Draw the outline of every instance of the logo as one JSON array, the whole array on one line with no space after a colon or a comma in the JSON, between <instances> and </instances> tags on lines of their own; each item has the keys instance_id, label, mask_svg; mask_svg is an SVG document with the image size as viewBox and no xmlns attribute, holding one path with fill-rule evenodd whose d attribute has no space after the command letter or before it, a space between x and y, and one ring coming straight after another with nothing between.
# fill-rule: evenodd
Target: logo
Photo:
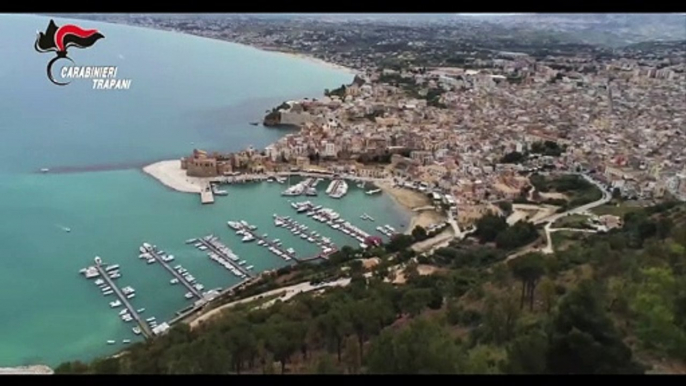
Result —
<instances>
[{"instance_id":1,"label":"logo","mask_svg":"<svg viewBox=\"0 0 686 386\"><path fill-rule=\"evenodd\" d=\"M75 25L64 25L58 28L53 19L50 22L45 33L39 32L34 45L36 51L42 53L55 52L56 56L50 60L47 66L47 74L48 78L52 83L62 86L69 84L71 82L59 82L54 79L52 72L52 67L58 60L63 59L69 60L72 64L74 62L68 55L67 49L71 47L82 48L88 48L95 44L95 42L105 37L97 29L83 29Z\"/></svg>"}]
</instances>

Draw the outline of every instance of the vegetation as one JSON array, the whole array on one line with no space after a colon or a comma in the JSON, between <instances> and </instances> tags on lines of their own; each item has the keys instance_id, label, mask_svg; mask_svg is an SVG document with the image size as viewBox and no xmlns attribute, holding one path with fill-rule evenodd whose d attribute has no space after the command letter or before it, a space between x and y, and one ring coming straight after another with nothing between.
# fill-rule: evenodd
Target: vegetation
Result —
<instances>
[{"instance_id":1,"label":"vegetation","mask_svg":"<svg viewBox=\"0 0 686 386\"><path fill-rule=\"evenodd\" d=\"M69 362L58 366L56 373L139 374L319 373L324 374L642 374L655 365L683 366L686 355L686 213L684 206L670 203L638 210L626 215L624 228L603 234L578 234L568 247L548 256L532 252L502 263L508 253L492 243L511 228L495 215L482 220L474 241L455 242L428 255L416 256L408 246L425 235L419 227L410 235L398 235L387 245L365 252L344 248L324 264L292 268L268 279L281 285L326 273L338 278L344 271L352 278L349 285L317 294L300 294L286 303L278 302L269 308L256 309L253 305L234 309L191 330L184 324L174 326L167 335L129 347L127 355L85 363ZM367 256L378 256L381 262L364 276L364 268L357 259ZM435 268L433 274L421 274L419 260Z\"/></svg>"},{"instance_id":2,"label":"vegetation","mask_svg":"<svg viewBox=\"0 0 686 386\"><path fill-rule=\"evenodd\" d=\"M541 193L552 192L562 193L569 197L569 201L557 200L548 203L561 206L560 212L566 211L570 208L578 207L598 200L602 198L602 193L596 186L577 174L568 174L552 176L546 176L539 174L533 174L530 178L531 184L535 187L536 191Z\"/></svg>"}]
</instances>

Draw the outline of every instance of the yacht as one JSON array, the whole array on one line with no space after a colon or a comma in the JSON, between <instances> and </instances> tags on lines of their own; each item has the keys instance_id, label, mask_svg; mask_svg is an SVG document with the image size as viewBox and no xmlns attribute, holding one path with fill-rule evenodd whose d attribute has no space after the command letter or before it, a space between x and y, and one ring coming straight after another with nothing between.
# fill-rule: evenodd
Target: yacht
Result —
<instances>
[{"instance_id":1,"label":"yacht","mask_svg":"<svg viewBox=\"0 0 686 386\"><path fill-rule=\"evenodd\" d=\"M135 293L131 293L127 295L126 296L127 299L131 299L135 297Z\"/></svg>"},{"instance_id":2,"label":"yacht","mask_svg":"<svg viewBox=\"0 0 686 386\"><path fill-rule=\"evenodd\" d=\"M255 238L251 235L247 235L242 238L242 242L250 242L255 240Z\"/></svg>"},{"instance_id":3,"label":"yacht","mask_svg":"<svg viewBox=\"0 0 686 386\"><path fill-rule=\"evenodd\" d=\"M132 332L137 335L140 335L141 333L141 332L140 328L136 326L132 328Z\"/></svg>"},{"instance_id":4,"label":"yacht","mask_svg":"<svg viewBox=\"0 0 686 386\"><path fill-rule=\"evenodd\" d=\"M192 299L194 295L190 292L189 292L185 294L185 298L188 299Z\"/></svg>"},{"instance_id":5,"label":"yacht","mask_svg":"<svg viewBox=\"0 0 686 386\"><path fill-rule=\"evenodd\" d=\"M252 265L248 266L247 265L246 270L251 270L255 267Z\"/></svg>"},{"instance_id":6,"label":"yacht","mask_svg":"<svg viewBox=\"0 0 686 386\"><path fill-rule=\"evenodd\" d=\"M115 344L115 341L113 340L108 340L107 343L108 344L110 345Z\"/></svg>"},{"instance_id":7,"label":"yacht","mask_svg":"<svg viewBox=\"0 0 686 386\"><path fill-rule=\"evenodd\" d=\"M235 230L240 230L242 228L241 224L232 221L228 221L227 224L230 227Z\"/></svg>"},{"instance_id":8,"label":"yacht","mask_svg":"<svg viewBox=\"0 0 686 386\"><path fill-rule=\"evenodd\" d=\"M121 306L122 303L118 300L116 300L114 301L109 303L111 308L116 308L120 306ZM124 311L126 311L125 309Z\"/></svg>"}]
</instances>

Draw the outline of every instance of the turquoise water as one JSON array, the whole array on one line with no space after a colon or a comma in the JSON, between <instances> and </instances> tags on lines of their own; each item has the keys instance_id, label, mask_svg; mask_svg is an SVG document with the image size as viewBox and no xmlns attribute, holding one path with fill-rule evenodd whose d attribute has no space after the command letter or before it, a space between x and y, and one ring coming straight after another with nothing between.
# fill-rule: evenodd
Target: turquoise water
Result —
<instances>
[{"instance_id":1,"label":"turquoise water","mask_svg":"<svg viewBox=\"0 0 686 386\"><path fill-rule=\"evenodd\" d=\"M255 244L243 244L226 225L226 221L244 219L303 255L316 253L316 247L273 226L272 213L295 216L288 199L279 195L284 186L274 183L231 186L227 197L218 197L215 205L200 205L197 195L172 192L133 166L184 155L193 147L231 151L250 145L263 147L284 133L247 124L260 118L265 110L285 99L320 96L321 90L351 81L351 75L302 60L217 41L164 32L89 22L75 22L86 28L98 27L106 37L88 50L73 49L72 58L80 65L119 65L119 77L134 79L130 91L95 91L86 83L75 82L65 87L54 86L45 79L45 66L51 55L33 52L34 32L45 29L47 17L0 15L0 49L7 54L0 61L0 206L0 280L4 289L0 294L0 367L42 363L54 366L64 360L85 359L118 351L123 345L105 345L106 340L136 339L129 323L122 322L108 304L114 298L102 296L97 288L77 273L98 254L107 263L121 265L120 286L131 285L138 291L132 305L147 308L143 316L166 320L188 304L183 287L169 285L170 275L159 264L148 265L138 259L138 246L147 240L176 256L176 264L182 264L207 288L226 287L236 283L236 278L191 246L183 244L186 239L213 233L258 270L280 267L286 263ZM386 196L368 196L352 186L349 194L339 201L323 196L308 199L333 208L360 227L377 236L374 227L385 222L398 228L409 220ZM341 245L358 243L302 215L297 218ZM119 170L60 174L35 174L39 168L113 168ZM377 219L374 223L358 219L363 210Z\"/></svg>"}]
</instances>

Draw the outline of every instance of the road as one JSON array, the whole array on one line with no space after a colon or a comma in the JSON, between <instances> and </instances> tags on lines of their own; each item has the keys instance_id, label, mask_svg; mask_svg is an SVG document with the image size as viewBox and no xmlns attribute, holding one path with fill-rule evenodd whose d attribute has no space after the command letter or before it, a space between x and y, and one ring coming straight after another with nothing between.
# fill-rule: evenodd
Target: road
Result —
<instances>
[{"instance_id":1,"label":"road","mask_svg":"<svg viewBox=\"0 0 686 386\"><path fill-rule=\"evenodd\" d=\"M561 213L557 213L540 219L534 222L535 225L546 223L553 223L559 219L565 216L573 214L577 214L582 213L594 208L605 204L611 201L611 195L597 182L593 180L586 175L582 174L580 175L589 182L595 185L601 191L602 195L601 199Z\"/></svg>"},{"instance_id":2,"label":"road","mask_svg":"<svg viewBox=\"0 0 686 386\"><path fill-rule=\"evenodd\" d=\"M541 253L550 254L554 252L552 242L551 233L565 230L569 231L594 233L594 230L563 228L552 228L552 224L556 222L559 219L569 215L584 213L594 208L605 204L611 201L611 194L609 193L596 181L584 174L579 174L585 179L596 186L602 192L602 197L598 200L566 211L561 213L556 213L533 222L537 225L545 223L544 229L546 236L547 244L544 248L540 249ZM522 255L526 252L532 252L537 249L533 248L526 251L520 251L508 256L507 261Z\"/></svg>"},{"instance_id":3,"label":"road","mask_svg":"<svg viewBox=\"0 0 686 386\"><path fill-rule=\"evenodd\" d=\"M285 301L299 294L321 289L333 287L346 287L350 282L351 278L342 278L331 282L313 285L309 282L304 282L293 285L272 290L226 304L212 310L194 320L190 324L190 328L195 328L202 322L215 316L223 311L234 307L238 305L252 302L262 298L269 297L281 294L280 298L269 300L263 307L274 304L277 300Z\"/></svg>"}]
</instances>

